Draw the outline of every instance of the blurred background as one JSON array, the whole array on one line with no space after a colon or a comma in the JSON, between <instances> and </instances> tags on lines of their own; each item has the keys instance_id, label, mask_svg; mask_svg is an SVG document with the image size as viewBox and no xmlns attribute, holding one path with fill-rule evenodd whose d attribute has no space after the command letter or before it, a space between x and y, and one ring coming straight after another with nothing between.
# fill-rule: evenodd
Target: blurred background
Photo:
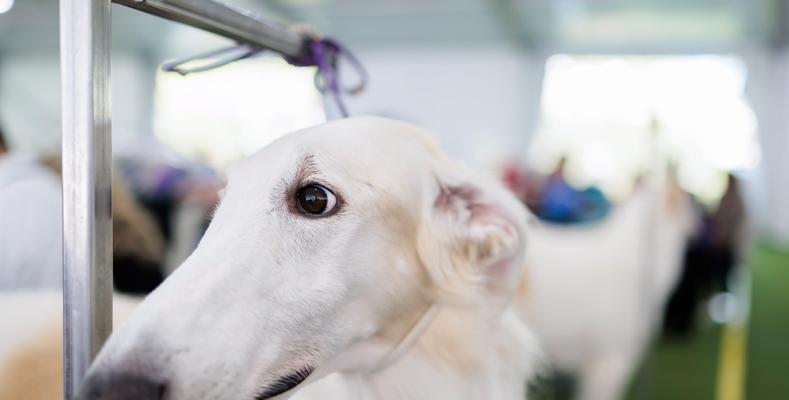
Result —
<instances>
[{"instance_id":1,"label":"blurred background","mask_svg":"<svg viewBox=\"0 0 789 400\"><path fill-rule=\"evenodd\" d=\"M362 94L345 99L352 115L374 114L413 122L431 129L449 154L500 176L547 225L559 229L582 229L606 223L646 185L668 181L688 199L693 221L677 250L676 277L656 299L661 315L627 383L628 399L780 399L789 396L789 273L789 19L789 0L231 0L225 1L278 21L304 23L343 42L365 66L371 79ZM197 242L215 203L224 168L287 132L319 123L331 116L313 82L314 69L293 67L272 54L185 76L161 71L161 63L232 45L226 39L114 5L112 33L112 76L116 289L145 294L184 259ZM0 0L0 123L8 152L39 160L56 175L60 145L58 6L53 0ZM579 374L572 367L558 368L533 384L532 398L571 398L579 392ZM638 225L646 241L660 221ZM354 70L343 71L352 82Z\"/></svg>"}]
</instances>

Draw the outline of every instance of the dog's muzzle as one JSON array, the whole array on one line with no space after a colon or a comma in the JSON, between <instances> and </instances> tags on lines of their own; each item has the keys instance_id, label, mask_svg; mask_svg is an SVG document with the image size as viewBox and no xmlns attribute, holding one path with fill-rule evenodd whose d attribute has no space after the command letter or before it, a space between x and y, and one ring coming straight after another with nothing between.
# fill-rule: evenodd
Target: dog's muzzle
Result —
<instances>
[{"instance_id":1,"label":"dog's muzzle","mask_svg":"<svg viewBox=\"0 0 789 400\"><path fill-rule=\"evenodd\" d=\"M104 372L97 372L87 377L80 390L77 400L160 400L164 399L166 388L166 384L142 376L122 373Z\"/></svg>"}]
</instances>

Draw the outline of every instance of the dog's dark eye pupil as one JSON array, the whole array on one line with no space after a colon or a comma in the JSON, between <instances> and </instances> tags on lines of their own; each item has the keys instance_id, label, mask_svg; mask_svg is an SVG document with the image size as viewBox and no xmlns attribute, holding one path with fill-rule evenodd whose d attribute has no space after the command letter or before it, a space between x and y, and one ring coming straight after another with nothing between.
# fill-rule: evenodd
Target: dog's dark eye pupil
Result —
<instances>
[{"instance_id":1,"label":"dog's dark eye pupil","mask_svg":"<svg viewBox=\"0 0 789 400\"><path fill-rule=\"evenodd\" d=\"M297 195L297 199L300 207L304 212L311 214L318 215L326 211L328 203L328 195L327 190L317 185L308 185L301 189Z\"/></svg>"}]
</instances>

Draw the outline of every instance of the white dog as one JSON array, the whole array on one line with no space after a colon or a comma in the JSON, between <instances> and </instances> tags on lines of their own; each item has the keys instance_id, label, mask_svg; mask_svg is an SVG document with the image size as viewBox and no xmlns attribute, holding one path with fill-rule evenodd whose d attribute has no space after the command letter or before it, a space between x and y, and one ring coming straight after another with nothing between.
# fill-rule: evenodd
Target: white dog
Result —
<instances>
[{"instance_id":1,"label":"white dog","mask_svg":"<svg viewBox=\"0 0 789 400\"><path fill-rule=\"evenodd\" d=\"M510 306L522 284L528 212L494 179L481 178L445 158L422 130L412 125L378 118L366 117L338 121L287 135L231 169L224 197L200 245L176 272L151 294L109 339L90 369L79 398L87 400L285 399L317 379L334 374L298 395L322 399L523 399L536 348L528 329Z\"/></svg>"},{"instance_id":2,"label":"white dog","mask_svg":"<svg viewBox=\"0 0 789 400\"><path fill-rule=\"evenodd\" d=\"M62 323L63 297L61 291L47 290L18 290L16 291L0 291L0 347L0 400L51 400L63 397L63 348ZM141 299L116 294L114 301L114 319L116 324L129 315Z\"/></svg>"},{"instance_id":3,"label":"white dog","mask_svg":"<svg viewBox=\"0 0 789 400\"><path fill-rule=\"evenodd\" d=\"M670 181L666 180L640 188L628 201L616 208L608 218L597 225L582 227L540 226L531 231L527 259L528 289L522 303L522 315L537 334L548 361L559 370L578 374L580 381L579 399L584 400L615 400L621 398L641 358L658 326L665 303L677 281L682 262L685 244L694 226L694 217L689 197Z\"/></svg>"},{"instance_id":4,"label":"white dog","mask_svg":"<svg viewBox=\"0 0 789 400\"><path fill-rule=\"evenodd\" d=\"M82 397L88 399L257 399L290 397L302 399L520 399L537 351L523 320L537 331L553 366L582 374L581 398L613 400L620 395L649 339L669 290L673 286L685 237L691 226L687 200L670 187L641 191L600 225L583 228L540 227L525 233L526 213L495 181L477 177L446 160L416 127L383 119L363 118L333 123L288 136L241 164L231 174L227 195L199 249L111 340L95 363ZM45 330L45 334L24 334L6 328L0 336L0 350L0 398L49 399L62 388L60 370L59 325L51 318L59 309L59 294L40 298L0 296L0 316L29 333ZM18 324L27 304L46 304L50 313L33 313L40 323ZM524 239L528 239L525 276L520 261L524 256ZM28 387L35 386L41 396L32 395Z\"/></svg>"}]
</instances>

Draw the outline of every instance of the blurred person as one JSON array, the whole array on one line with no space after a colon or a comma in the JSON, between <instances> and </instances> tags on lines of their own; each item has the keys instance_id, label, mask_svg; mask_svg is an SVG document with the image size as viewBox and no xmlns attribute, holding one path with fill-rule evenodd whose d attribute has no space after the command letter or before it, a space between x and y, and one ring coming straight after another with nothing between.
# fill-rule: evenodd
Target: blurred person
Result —
<instances>
[{"instance_id":1,"label":"blurred person","mask_svg":"<svg viewBox=\"0 0 789 400\"><path fill-rule=\"evenodd\" d=\"M566 159L562 158L559 162L555 170L547 178L543 188L538 215L542 218L551 222L564 223L568 223L573 222L578 219L578 215L582 207L581 204L582 199L578 195L578 191L569 185L564 177L565 171Z\"/></svg>"},{"instance_id":2,"label":"blurred person","mask_svg":"<svg viewBox=\"0 0 789 400\"><path fill-rule=\"evenodd\" d=\"M664 329L666 333L676 336L686 336L693 332L697 319L698 305L715 292L729 291L728 280L733 269L743 260L746 241L747 222L746 211L738 179L730 172L727 177L727 187L717 207L711 211L706 210L702 205L697 205L696 209L702 222L701 228L690 241L686 252L681 280L671 297L666 310Z\"/></svg>"},{"instance_id":3,"label":"blurred person","mask_svg":"<svg viewBox=\"0 0 789 400\"><path fill-rule=\"evenodd\" d=\"M0 289L41 288L62 288L62 209L60 184L57 176L38 163L34 157L11 150L1 129L0 132Z\"/></svg>"},{"instance_id":4,"label":"blurred person","mask_svg":"<svg viewBox=\"0 0 789 400\"><path fill-rule=\"evenodd\" d=\"M142 207L134 196L122 177L114 173L112 198L113 208L113 279L115 290L123 293L146 294L152 291L165 279L165 244L163 236L157 228L156 222L149 212Z\"/></svg>"},{"instance_id":5,"label":"blurred person","mask_svg":"<svg viewBox=\"0 0 789 400\"><path fill-rule=\"evenodd\" d=\"M517 161L510 161L504 167L502 173L502 178L505 184L516 196L520 200L535 214L539 206L543 182L540 176Z\"/></svg>"},{"instance_id":6,"label":"blurred person","mask_svg":"<svg viewBox=\"0 0 789 400\"><path fill-rule=\"evenodd\" d=\"M166 252L165 275L169 274L193 251L206 228L212 212L219 200L218 193L223 184L218 174L211 168L201 163L185 159L154 139L139 138L124 146L123 151L118 158L119 171L124 177L141 205L152 215L165 242Z\"/></svg>"},{"instance_id":7,"label":"blurred person","mask_svg":"<svg viewBox=\"0 0 789 400\"><path fill-rule=\"evenodd\" d=\"M113 277L114 289L118 292L130 294L147 294L157 287L164 279L164 240L152 215L142 207L134 196L125 180L121 175L113 172L112 183L113 269ZM60 176L62 164L60 155L43 158L43 164Z\"/></svg>"},{"instance_id":8,"label":"blurred person","mask_svg":"<svg viewBox=\"0 0 789 400\"><path fill-rule=\"evenodd\" d=\"M710 241L713 247L718 250L717 264L719 267L714 274L714 282L717 288L723 290L728 289L728 276L732 269L743 260L747 241L746 235L747 227L747 218L746 209L739 181L735 175L728 173L727 178L727 188L716 210L711 217L712 230Z\"/></svg>"},{"instance_id":9,"label":"blurred person","mask_svg":"<svg viewBox=\"0 0 789 400\"><path fill-rule=\"evenodd\" d=\"M556 169L546 180L539 203L538 216L543 219L551 222L568 224L573 223L582 223L602 220L608 213L610 205L604 194L597 188L591 186L582 190L576 189L567 182L565 175L566 158L562 158Z\"/></svg>"},{"instance_id":10,"label":"blurred person","mask_svg":"<svg viewBox=\"0 0 789 400\"><path fill-rule=\"evenodd\" d=\"M545 178L529 171L517 163L513 161L504 167L502 179L507 187L535 214L542 220L559 224L570 224L594 222L603 220L609 213L611 205L604 193L598 188L593 186L580 190L570 185L565 178L565 171L566 159L562 158L554 171Z\"/></svg>"}]
</instances>

